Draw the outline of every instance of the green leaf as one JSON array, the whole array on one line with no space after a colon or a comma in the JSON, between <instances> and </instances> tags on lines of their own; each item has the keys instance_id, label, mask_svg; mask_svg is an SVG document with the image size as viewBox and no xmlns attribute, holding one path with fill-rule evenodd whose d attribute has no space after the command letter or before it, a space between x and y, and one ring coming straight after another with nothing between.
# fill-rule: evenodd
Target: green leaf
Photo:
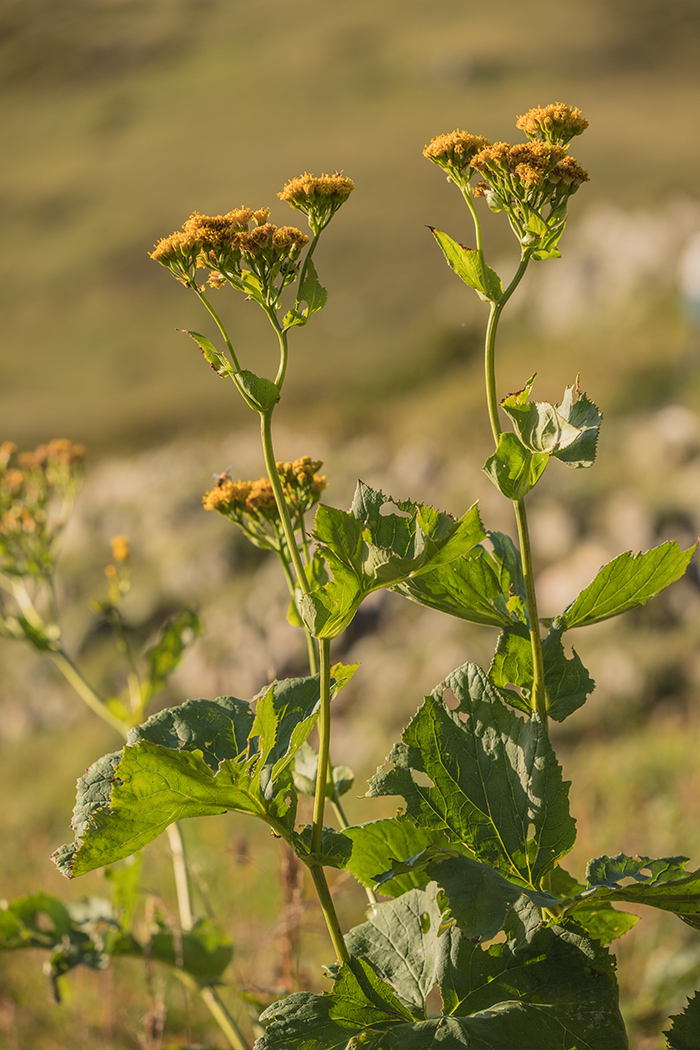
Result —
<instances>
[{"instance_id":1,"label":"green leaf","mask_svg":"<svg viewBox=\"0 0 700 1050\"><path fill-rule=\"evenodd\" d=\"M673 1022L670 1030L663 1032L667 1037L667 1046L672 1050L700 1050L700 990L688 1002L682 1014L675 1015L669 1019Z\"/></svg>"},{"instance_id":2,"label":"green leaf","mask_svg":"<svg viewBox=\"0 0 700 1050\"><path fill-rule=\"evenodd\" d=\"M351 961L333 972L335 983L332 993L319 996L295 994L265 1010L260 1020L268 1027L255 1050L346 1050L362 1046L379 1050L430 1050L437 1047L485 1050L558 1050L585 1046L589 1050L625 1050L628 1044L618 1006L613 961L605 949L586 938L575 924L544 928L532 908L515 906L509 919L509 941L483 949L454 928L441 935L440 915L434 891L412 890L396 900L377 907L370 921L351 931L347 938ZM428 1018L427 997L437 984L443 999L443 1016Z\"/></svg>"},{"instance_id":3,"label":"green leaf","mask_svg":"<svg viewBox=\"0 0 700 1050\"><path fill-rule=\"evenodd\" d=\"M489 678L510 704L529 716L533 713L530 700L534 675L531 645L527 628L521 625L504 631L500 634L489 672Z\"/></svg>"},{"instance_id":4,"label":"green leaf","mask_svg":"<svg viewBox=\"0 0 700 1050\"><path fill-rule=\"evenodd\" d=\"M605 944L623 935L639 921L639 916L616 909L608 902L594 900L587 903L578 904L571 913L575 919L587 932L592 937ZM579 883L564 870L561 866L557 865L550 874L549 885L552 893L561 900L575 896L586 889L585 885Z\"/></svg>"},{"instance_id":5,"label":"green leaf","mask_svg":"<svg viewBox=\"0 0 700 1050\"><path fill-rule=\"evenodd\" d=\"M300 612L309 631L318 638L334 638L348 626L364 598L375 590L396 585L411 577L448 564L470 550L486 536L475 504L460 520L426 506L405 501L397 501L359 482L350 513L320 505L316 513L313 536L333 575L333 579L299 599ZM401 513L380 513L386 504L393 504Z\"/></svg>"},{"instance_id":6,"label":"green leaf","mask_svg":"<svg viewBox=\"0 0 700 1050\"><path fill-rule=\"evenodd\" d=\"M152 697L160 691L168 678L178 666L185 650L202 632L202 626L198 613L193 609L183 609L169 620L163 628L160 639L144 653L148 664L148 673L143 689L143 705L146 706Z\"/></svg>"},{"instance_id":7,"label":"green leaf","mask_svg":"<svg viewBox=\"0 0 700 1050\"><path fill-rule=\"evenodd\" d=\"M345 828L344 834L353 841L354 848L347 867L363 886L370 888L377 882L378 873L386 872L395 865L420 853L428 846L445 844L446 839L443 831L418 827L406 820L399 818L388 818ZM421 869L414 869L383 882L378 890L382 895L396 897L413 888L425 886L430 879Z\"/></svg>"},{"instance_id":8,"label":"green leaf","mask_svg":"<svg viewBox=\"0 0 700 1050\"><path fill-rule=\"evenodd\" d=\"M425 701L388 757L394 769L378 771L370 783L369 796L402 794L406 802L406 816L419 826L446 831L451 842L463 842L477 859L491 865L512 881L537 888L543 875L574 846L575 824L568 811L568 790L546 734L534 715L525 721L507 707L482 669L472 663L455 670ZM459 703L455 711L447 707L444 696L450 689ZM430 785L424 785L425 777L413 777L413 770L430 778Z\"/></svg>"},{"instance_id":9,"label":"green leaf","mask_svg":"<svg viewBox=\"0 0 700 1050\"><path fill-rule=\"evenodd\" d=\"M595 683L574 649L570 658L566 656L561 639L563 627L559 618L552 626L543 644L543 654L545 673L545 686L548 704L548 712L551 718L558 722L562 722L577 709L582 706L595 687Z\"/></svg>"},{"instance_id":10,"label":"green leaf","mask_svg":"<svg viewBox=\"0 0 700 1050\"><path fill-rule=\"evenodd\" d=\"M470 287L476 290L482 300L487 301L498 302L503 294L502 284L498 275L490 268L483 264L479 252L468 248L456 242L447 234L432 227L429 227L441 249L450 268Z\"/></svg>"},{"instance_id":11,"label":"green leaf","mask_svg":"<svg viewBox=\"0 0 700 1050\"><path fill-rule=\"evenodd\" d=\"M327 291L319 282L316 270L311 259L306 259L304 279L300 286L295 307L286 314L283 320L283 327L287 329L295 325L303 325L307 323L310 317L325 306L327 299ZM307 303L306 309L301 311L296 307L303 302Z\"/></svg>"},{"instance_id":12,"label":"green leaf","mask_svg":"<svg viewBox=\"0 0 700 1050\"><path fill-rule=\"evenodd\" d=\"M280 400L280 392L275 383L264 377L260 377L248 370L240 370L232 374L236 384L251 407L264 414Z\"/></svg>"},{"instance_id":13,"label":"green leaf","mask_svg":"<svg viewBox=\"0 0 700 1050\"><path fill-rule=\"evenodd\" d=\"M233 956L233 949L230 937L209 918L198 918L189 931L174 931L160 922L143 944L124 944L113 954L144 956L172 967L180 968L191 975L202 985L214 984L220 981Z\"/></svg>"},{"instance_id":14,"label":"green leaf","mask_svg":"<svg viewBox=\"0 0 700 1050\"><path fill-rule=\"evenodd\" d=\"M344 833L328 827L322 827L321 854L312 854L311 849L313 830L313 825L305 825L292 836L292 845L298 855L306 861L311 860L322 865L342 869L346 867L353 849L353 843Z\"/></svg>"},{"instance_id":15,"label":"green leaf","mask_svg":"<svg viewBox=\"0 0 700 1050\"><path fill-rule=\"evenodd\" d=\"M522 402L516 394L507 397L501 401L501 406L514 424L516 433L523 445L531 452L555 455L561 450L566 448L581 436L580 430L569 423L556 407L546 402Z\"/></svg>"},{"instance_id":16,"label":"green leaf","mask_svg":"<svg viewBox=\"0 0 700 1050\"><path fill-rule=\"evenodd\" d=\"M277 681L258 697L254 716L249 702L231 698L189 701L177 708L165 710L128 734L127 745L120 754L108 756L96 763L78 783L78 795L72 824L76 841L59 849L53 857L62 874L70 878L129 856L163 832L171 823L188 817L219 814L231 809L251 814L269 823L278 834L291 835L296 811L296 798L290 768L295 756L316 722L319 700L318 677ZM356 669L339 665L334 669L334 689L339 690Z\"/></svg>"},{"instance_id":17,"label":"green leaf","mask_svg":"<svg viewBox=\"0 0 700 1050\"><path fill-rule=\"evenodd\" d=\"M508 589L504 592L496 571L493 567L493 558L480 546L476 546L474 550L444 566L395 585L394 590L420 605L475 623L493 626L509 626L514 618L508 608Z\"/></svg>"},{"instance_id":18,"label":"green leaf","mask_svg":"<svg viewBox=\"0 0 700 1050\"><path fill-rule=\"evenodd\" d=\"M603 856L590 861L587 868L587 888L562 903L565 908L583 906L584 908L602 901L643 904L674 913L689 925L700 929L700 870L688 873L685 869L686 857L662 858L655 860L645 857L631 857L621 854L614 857ZM623 881L633 880L631 884L619 885Z\"/></svg>"},{"instance_id":19,"label":"green leaf","mask_svg":"<svg viewBox=\"0 0 700 1050\"><path fill-rule=\"evenodd\" d=\"M190 336L197 344L206 360L217 373L220 377L233 377L234 371L225 354L217 349L208 338L196 332L183 329L177 329L181 332Z\"/></svg>"},{"instance_id":20,"label":"green leaf","mask_svg":"<svg viewBox=\"0 0 700 1050\"><path fill-rule=\"evenodd\" d=\"M669 541L657 547L634 555L630 552L621 554L603 567L594 579L565 611L563 617L567 628L586 626L615 616L635 607L645 604L684 574L695 551L697 544L683 552L675 541Z\"/></svg>"},{"instance_id":21,"label":"green leaf","mask_svg":"<svg viewBox=\"0 0 700 1050\"><path fill-rule=\"evenodd\" d=\"M496 451L488 458L482 469L505 497L513 501L521 500L535 485L544 471L549 457L547 453L538 453L529 451L514 433L504 432L500 436Z\"/></svg>"},{"instance_id":22,"label":"green leaf","mask_svg":"<svg viewBox=\"0 0 700 1050\"><path fill-rule=\"evenodd\" d=\"M580 436L569 445L554 453L557 459L573 468L590 467L595 460L598 436L602 420L602 416L596 405L587 398L586 394L579 390L578 381L570 387L566 388L562 403L557 407L559 412L571 425L579 430Z\"/></svg>"}]
</instances>

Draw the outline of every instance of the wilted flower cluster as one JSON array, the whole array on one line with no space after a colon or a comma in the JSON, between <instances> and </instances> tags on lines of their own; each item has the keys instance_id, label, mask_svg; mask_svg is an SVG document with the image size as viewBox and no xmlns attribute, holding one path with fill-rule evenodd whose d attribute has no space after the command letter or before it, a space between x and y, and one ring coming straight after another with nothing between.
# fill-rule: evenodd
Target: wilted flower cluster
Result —
<instances>
[{"instance_id":1,"label":"wilted flower cluster","mask_svg":"<svg viewBox=\"0 0 700 1050\"><path fill-rule=\"evenodd\" d=\"M216 486L204 495L203 504L206 510L216 510L241 526L248 533L256 526L277 525L280 519L271 483L266 476L253 481L233 481L225 475L219 478ZM292 518L299 522L303 514L318 501L321 493L327 486L326 477L316 474L322 463L305 456L292 462L277 462L277 469Z\"/></svg>"},{"instance_id":2,"label":"wilted flower cluster","mask_svg":"<svg viewBox=\"0 0 700 1050\"><path fill-rule=\"evenodd\" d=\"M529 137L529 142L512 145L505 142L491 143L484 138L457 131L434 138L422 153L447 172L449 178L471 197L484 197L492 211L505 211L523 246L533 249L536 259L558 254L555 245L563 229L568 199L588 178L588 174L566 151L571 138L582 133L589 124L578 110L561 102L543 107L535 107L517 119L517 127ZM482 175L482 180L472 187L470 183L475 171Z\"/></svg>"},{"instance_id":3,"label":"wilted flower cluster","mask_svg":"<svg viewBox=\"0 0 700 1050\"><path fill-rule=\"evenodd\" d=\"M331 219L335 213L349 197L354 188L354 182L340 173L329 175L314 176L306 172L288 181L278 196L306 215L313 233L318 235Z\"/></svg>"},{"instance_id":4,"label":"wilted flower cluster","mask_svg":"<svg viewBox=\"0 0 700 1050\"><path fill-rule=\"evenodd\" d=\"M53 544L67 520L69 510L82 481L84 448L65 439L55 439L31 451L19 452L12 442L0 443L0 571L11 576L49 575L54 567Z\"/></svg>"}]
</instances>

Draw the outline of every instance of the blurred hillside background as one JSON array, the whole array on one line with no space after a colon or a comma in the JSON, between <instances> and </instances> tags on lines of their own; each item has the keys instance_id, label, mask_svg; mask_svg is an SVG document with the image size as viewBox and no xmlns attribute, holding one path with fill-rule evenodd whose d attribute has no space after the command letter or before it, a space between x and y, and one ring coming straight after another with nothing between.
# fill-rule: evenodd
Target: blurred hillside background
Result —
<instances>
[{"instance_id":1,"label":"blurred hillside background","mask_svg":"<svg viewBox=\"0 0 700 1050\"><path fill-rule=\"evenodd\" d=\"M480 377L484 306L450 273L425 226L436 226L468 244L473 231L459 195L420 153L432 136L458 128L513 142L516 116L534 105L560 100L581 108L591 127L571 148L592 179L572 200L561 260L532 265L502 326L500 390L516 390L537 369L537 397L556 401L575 377L606 414L597 466L590 472L550 471L532 496L532 526L545 614L561 611L606 559L672 538L692 544L700 526L700 6L693 0L583 0L574 5L504 0L497 8L454 0L355 0L351 5L317 0L0 0L0 203L4 248L0 256L0 436L26 449L57 435L88 445L88 479L67 539L60 580L68 640L96 682L111 683L114 673L87 599L103 592L110 535L132 535L135 582L129 615L144 637L182 602L201 602L207 634L191 649L166 698L172 704L188 696L253 695L271 675L303 673L303 646L284 620L285 587L270 564L200 508L200 495L229 464L235 478L262 474L254 419L176 327L212 333L198 303L146 254L195 210L211 214L270 204L274 223L302 223L275 195L297 173L342 170L357 188L322 240L316 261L329 306L294 334L286 396L277 413L280 457L322 457L334 505L347 506L356 479L460 513L478 496L486 525L513 531L508 513L479 469L491 445ZM600 688L558 741L581 837L573 867L600 853L688 854L700 866L700 772L697 765L700 610L696 571L645 610L576 641ZM0 789L15 802L1 811L0 828L11 849L0 855L0 897L38 890L71 896L104 892L98 875L67 885L45 859L66 838L76 776L116 743L36 656L0 639ZM339 702L339 753L363 780L383 758L423 694L464 659L489 660L495 638L384 595L371 605L340 658L363 661L362 681ZM121 1010L128 998L133 1019L143 1008L138 977L76 973L62 1008L45 1004L38 956L1 958L0 1046L46 1050L72 1046L137 1047L140 1032ZM230 821L223 830L192 830L192 846L216 906L238 938L236 967L263 986L274 984L276 929L260 886L276 887L276 859L250 862L247 827ZM700 940L676 922L647 917L620 945L620 975L636 1049L658 1050L666 1008L679 1009L700 978ZM217 299L247 368L272 369L275 351L255 306L222 291ZM518 259L503 217L485 216L487 255L505 277ZM232 858L237 885L261 896L259 910L237 915L216 850ZM368 821L380 812L353 800L351 818ZM361 921L362 901L348 892L347 914ZM317 958L329 961L318 935Z\"/></svg>"}]
</instances>

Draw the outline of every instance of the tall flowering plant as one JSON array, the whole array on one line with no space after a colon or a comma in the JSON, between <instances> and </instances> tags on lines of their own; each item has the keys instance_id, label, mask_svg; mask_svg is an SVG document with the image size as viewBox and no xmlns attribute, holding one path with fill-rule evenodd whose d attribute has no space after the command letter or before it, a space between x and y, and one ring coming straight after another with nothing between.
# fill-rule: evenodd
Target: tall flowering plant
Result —
<instances>
[{"instance_id":1,"label":"tall flowering plant","mask_svg":"<svg viewBox=\"0 0 700 1050\"><path fill-rule=\"evenodd\" d=\"M417 501L395 499L360 482L348 512L319 503L310 533L305 516L326 488L319 463L306 456L285 464L274 457L272 418L284 389L291 329L305 326L327 301L312 259L319 238L354 187L345 175L303 175L288 182L279 196L307 217L312 236L269 223L269 210L242 208L217 217L194 214L150 253L200 300L218 332L217 340L188 331L218 375L230 381L259 420L266 478L235 482L227 471L205 497L205 506L231 520L253 543L277 554L290 589L289 620L306 633L310 675L266 684L253 699L190 700L131 727L123 750L99 760L79 783L72 841L53 858L71 878L131 855L177 820L229 811L263 820L308 869L329 934L331 988L324 994L298 991L264 1009L256 1050L422 1050L479 1046L491 1050L620 1050L629 1044L619 1007L614 958L607 946L639 921L624 905L641 904L673 913L700 929L700 871L687 871L685 857L599 856L576 874L563 865L577 838L566 782L550 739L549 724L568 720L586 701L595 685L575 650L568 650L569 633L643 605L684 573L694 552L669 542L647 552L621 554L603 567L567 608L547 620L540 617L527 514L530 493L548 468L588 469L594 462L602 415L573 376L558 405L533 399L534 376L506 396L498 389L496 348L500 316L531 266L558 258L570 199L589 177L567 150L588 125L578 109L559 103L533 109L516 121L528 140L514 145L459 131L438 135L423 151L461 194L474 224L475 248L467 248L440 229L431 231L449 266L488 307L484 346L485 403L494 444L482 470L512 507L517 539L485 527L475 502L458 518ZM369 785L366 799L389 796L401 800L395 817L368 821L349 826L340 801L353 776L331 761L331 702L358 668L332 663L331 645L350 625L366 597L385 588L444 615L499 629L491 665L465 663L448 674L423 701ZM233 290L258 303L270 322L280 353L275 376L258 375L230 337L206 286ZM479 209L484 205L507 218L519 248L513 275L505 283L486 260ZM349 871L368 893L367 922L344 931L326 875L329 868ZM667 1044L676 1050L698 1045L700 993L670 1025ZM304 792L313 796L312 823L299 823L298 800ZM245 1019L240 1017L230 1045L251 1045ZM335 826L325 823L329 801Z\"/></svg>"}]
</instances>

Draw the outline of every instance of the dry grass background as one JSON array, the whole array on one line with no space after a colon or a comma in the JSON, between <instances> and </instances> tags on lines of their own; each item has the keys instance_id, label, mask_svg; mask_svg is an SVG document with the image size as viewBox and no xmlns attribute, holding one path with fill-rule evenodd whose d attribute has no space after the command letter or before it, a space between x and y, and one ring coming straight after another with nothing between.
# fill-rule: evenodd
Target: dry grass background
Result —
<instances>
[{"instance_id":1,"label":"dry grass background","mask_svg":"<svg viewBox=\"0 0 700 1050\"><path fill-rule=\"evenodd\" d=\"M560 99L582 107L592 126L573 151L593 177L573 202L563 258L528 275L530 298L503 326L501 386L514 390L537 368L539 396L555 399L576 374L606 413L599 463L591 472L550 471L532 498L533 531L544 599L560 609L610 556L672 537L692 542L700 523L699 332L678 297L677 262L700 221L697 57L700 17L694 0L500 4L499 13L458 0L330 3L220 0L5 0L0 11L0 100L6 160L0 171L0 205L5 251L0 254L0 436L28 446L57 434L88 443L92 465L66 545L61 577L71 643L99 682L115 674L86 605L100 589L111 534L132 534L137 582L130 613L144 633L180 601L202 602L207 632L188 656L166 699L173 703L191 695L253 695L268 675L300 672L304 648L279 616L286 599L274 569L198 506L202 491L229 462L241 477L262 473L253 424L175 327L203 327L197 305L145 255L155 239L177 227L191 212L272 203L285 180L301 171L344 169L358 187L317 253L330 305L295 341L278 451L281 456L318 455L331 477L330 502L346 507L356 479L457 512L479 497L489 526L513 529L478 468L488 451L478 348L483 316L444 266L424 227L428 223L467 238L466 212L420 151L432 135L459 126L496 139L514 137L514 116L535 104ZM700 619L694 574L649 609L575 639L600 688L558 741L580 834L572 869L599 853L689 854L700 865L697 750ZM45 859L66 836L76 775L116 743L38 659L5 642L0 648L0 772L1 810L0 896L44 890L73 897L106 892L99 874L66 885ZM343 658L362 661L362 676L337 706L337 759L356 767L359 786L384 756L424 693L465 658L488 661L494 638L388 596L377 599ZM150 1003L138 965L71 976L61 1008L48 1004L38 956L0 958L0 1046L54 1050L68 1046L137 1047ZM268 989L278 980L280 859L274 843L231 817L185 828L207 896L236 939L236 973ZM700 940L677 921L646 917L620 944L620 976L635 1049L657 1050L665 1018L699 982ZM167 1040L217 1041L209 1022L169 984ZM247 364L261 370L268 359L264 328L242 302L225 307ZM317 986L328 950L312 909L304 912L309 978ZM146 865L148 886L169 886L166 847L156 843ZM362 920L362 899L342 880L337 889L348 921ZM513 264L509 242L495 221L486 225L505 272ZM372 819L379 810L352 795L352 819Z\"/></svg>"}]
</instances>

